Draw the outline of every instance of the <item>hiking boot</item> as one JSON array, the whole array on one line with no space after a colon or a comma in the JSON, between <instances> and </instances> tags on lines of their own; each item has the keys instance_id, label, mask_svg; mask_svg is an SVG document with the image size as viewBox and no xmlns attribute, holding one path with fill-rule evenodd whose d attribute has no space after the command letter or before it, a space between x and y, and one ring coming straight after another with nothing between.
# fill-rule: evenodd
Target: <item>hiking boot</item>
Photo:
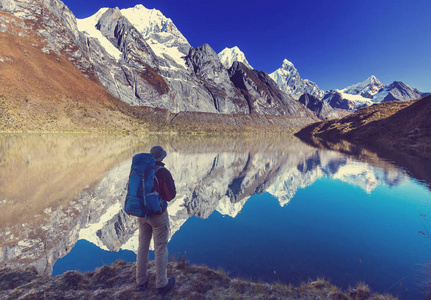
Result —
<instances>
[{"instance_id":1,"label":"hiking boot","mask_svg":"<svg viewBox=\"0 0 431 300\"><path fill-rule=\"evenodd\" d=\"M161 288L157 288L157 294L164 295L173 289L175 285L175 277L170 277L166 286Z\"/></svg>"},{"instance_id":2,"label":"hiking boot","mask_svg":"<svg viewBox=\"0 0 431 300\"><path fill-rule=\"evenodd\" d=\"M140 291L141 292L146 290L148 285L148 279L145 283L137 286L137 291Z\"/></svg>"}]
</instances>

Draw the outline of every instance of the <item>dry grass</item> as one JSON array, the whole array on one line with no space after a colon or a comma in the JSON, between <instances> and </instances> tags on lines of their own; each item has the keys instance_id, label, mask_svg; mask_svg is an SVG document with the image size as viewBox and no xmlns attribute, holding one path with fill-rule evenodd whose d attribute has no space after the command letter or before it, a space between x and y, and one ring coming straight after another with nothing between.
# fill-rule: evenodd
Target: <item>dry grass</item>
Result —
<instances>
[{"instance_id":1,"label":"dry grass","mask_svg":"<svg viewBox=\"0 0 431 300\"><path fill-rule=\"evenodd\" d=\"M84 274L76 271L69 271L61 275L53 277L38 275L33 269L17 270L6 269L0 270L0 298L5 299L143 299L164 299L157 295L155 289L155 272L154 261L150 262L149 269L149 288L143 292L136 291L135 284L135 264L118 261L111 266L105 266ZM168 275L176 277L177 284L174 290L163 298L172 299L334 299L356 299L360 300L371 299L395 299L391 296L373 294L365 284L361 283L347 292L343 292L326 280L322 279L303 283L298 287L278 283L272 284L260 282L254 282L237 278L232 279L222 270L212 270L205 266L192 265L183 259L168 264Z\"/></svg>"}]
</instances>

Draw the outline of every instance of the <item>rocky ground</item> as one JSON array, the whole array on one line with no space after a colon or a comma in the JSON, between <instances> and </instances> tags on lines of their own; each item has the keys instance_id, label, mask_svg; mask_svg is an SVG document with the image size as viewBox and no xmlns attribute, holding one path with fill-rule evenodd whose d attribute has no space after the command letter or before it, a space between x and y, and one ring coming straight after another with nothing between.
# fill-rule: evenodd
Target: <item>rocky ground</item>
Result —
<instances>
[{"instance_id":1,"label":"rocky ground","mask_svg":"<svg viewBox=\"0 0 431 300\"><path fill-rule=\"evenodd\" d=\"M7 269L0 270L0 298L6 299L144 299L296 299L396 299L389 295L381 295L372 293L367 285L360 284L346 291L342 291L325 280L320 279L303 283L299 286L286 285L278 283L272 284L261 282L253 282L236 278L231 278L222 270L215 271L204 266L191 265L182 258L174 262L170 262L168 266L168 275L176 277L177 284L173 291L163 297L157 295L154 285L155 279L155 272L154 261L150 261L149 274L149 285L146 291L138 292L135 287L135 264L118 261L111 266L105 266L84 274L77 271L69 271L61 275L53 277L38 275L34 269L15 270Z\"/></svg>"}]
</instances>

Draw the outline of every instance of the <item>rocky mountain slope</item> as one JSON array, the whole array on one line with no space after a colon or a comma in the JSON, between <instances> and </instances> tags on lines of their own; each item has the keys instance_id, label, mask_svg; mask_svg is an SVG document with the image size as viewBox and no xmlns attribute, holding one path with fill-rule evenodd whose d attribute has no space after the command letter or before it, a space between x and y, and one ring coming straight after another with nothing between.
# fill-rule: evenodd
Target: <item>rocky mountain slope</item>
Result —
<instances>
[{"instance_id":1,"label":"rocky mountain slope","mask_svg":"<svg viewBox=\"0 0 431 300\"><path fill-rule=\"evenodd\" d=\"M22 1L0 0L0 40L1 114L0 130L5 131L147 131L157 129L171 131L187 131L190 126L198 128L200 124L205 123L214 130L225 121L206 114L196 117L187 113L181 115L183 122L175 125L171 122L177 115L176 111L196 111L251 114L250 107L243 93L235 87L217 55L208 45L192 49L170 20L161 18L157 12L153 13L161 23L151 22L150 30L140 32L118 9L103 9L91 18L77 22L70 10L60 1ZM252 112L258 114L268 114L274 112L279 115L289 115L290 111L285 105L276 111L259 96L260 109ZM314 116L307 112L311 118L302 118L296 126L302 126L313 121ZM234 124L229 127L239 132L245 128ZM253 117L247 121L247 128L253 127ZM79 31L82 26L92 33L97 32L93 37L86 31ZM132 13L126 9L125 13L135 23ZM230 113L230 119L245 117ZM150 106L165 107L165 110L151 109ZM263 125L258 120L255 129ZM152 49L146 41L152 42ZM285 124L292 123L290 118ZM138 7L140 11L146 8Z\"/></svg>"},{"instance_id":2,"label":"rocky mountain slope","mask_svg":"<svg viewBox=\"0 0 431 300\"><path fill-rule=\"evenodd\" d=\"M306 117L311 118L315 115L302 104L280 90L276 84L267 73L260 71L250 69L240 62L235 61L230 69L228 70L230 78L235 87L240 91L247 102L249 113L280 115L286 115Z\"/></svg>"},{"instance_id":3,"label":"rocky mountain slope","mask_svg":"<svg viewBox=\"0 0 431 300\"><path fill-rule=\"evenodd\" d=\"M299 98L299 102L303 103L305 106L316 114L318 118L323 119L330 119L339 118L340 114L332 108L332 106L325 101L315 96L305 93Z\"/></svg>"},{"instance_id":4,"label":"rocky mountain slope","mask_svg":"<svg viewBox=\"0 0 431 300\"><path fill-rule=\"evenodd\" d=\"M260 104L259 110L250 108L250 101L232 82L226 68L214 50L207 44L194 48L190 47L186 40L177 29L170 19L165 18L159 11L147 9L141 5L126 10L112 9L103 9L89 19L93 22L79 21L78 24L88 24L79 27L90 37L102 34L121 54L117 63L124 69L124 63L131 72L137 69L151 69L151 73L158 81L136 82L136 76L125 76L132 79L127 82L123 80L124 86L119 93L117 82L114 87L109 84L110 80L101 79L110 77L106 72L101 72L98 76L104 84L115 95L130 103L165 108L172 112L185 111L217 112L226 113L248 113L290 115L292 110L285 107L274 110L270 103L266 100L264 95L258 95L257 100ZM133 56L133 60L127 58L131 51L120 43L130 38L129 44L139 42L145 49ZM234 48L235 60L240 59L247 63L240 49ZM148 83L156 87L158 94L154 94L147 87ZM124 30L120 32L115 31L120 21ZM123 77L124 70L120 70L114 77ZM128 30L138 31L129 38ZM277 89L277 85L273 85L273 89ZM253 93L250 89L246 93ZM129 86L135 87L132 91Z\"/></svg>"},{"instance_id":5,"label":"rocky mountain slope","mask_svg":"<svg viewBox=\"0 0 431 300\"><path fill-rule=\"evenodd\" d=\"M431 137L429 133L431 129L431 95L418 100L385 102L377 104L361 109L350 115L339 120L327 121L313 124L308 126L297 133L298 136L308 138L319 138L333 141L336 140L347 140L355 143L369 145L382 148L388 147L399 151L403 151L417 155L421 157L430 157L431 145Z\"/></svg>"}]
</instances>

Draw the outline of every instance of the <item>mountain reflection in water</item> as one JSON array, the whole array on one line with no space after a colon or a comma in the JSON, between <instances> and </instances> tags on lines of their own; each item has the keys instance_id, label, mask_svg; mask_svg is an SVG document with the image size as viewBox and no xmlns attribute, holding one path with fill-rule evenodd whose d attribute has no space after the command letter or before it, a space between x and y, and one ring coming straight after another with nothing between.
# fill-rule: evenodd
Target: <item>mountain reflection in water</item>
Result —
<instances>
[{"instance_id":1,"label":"mountain reflection in water","mask_svg":"<svg viewBox=\"0 0 431 300\"><path fill-rule=\"evenodd\" d=\"M155 143L163 146L168 152L165 162L174 177L177 187L177 196L169 205L171 239L191 216L207 220L216 210L219 214L234 218L240 213L248 199L255 194L269 193L277 199L281 208L292 200L300 189L304 189L322 178L330 178L358 187L370 195L379 185L396 186L411 181L409 169L403 169L390 162L378 159L372 155L353 156L334 151L318 149L301 142L297 138L275 137L248 138L242 137L205 138L201 137L133 137L78 135L1 135L0 140L0 260L3 265L14 267L34 265L40 273L51 274L56 261L70 252L78 240L87 240L101 249L112 251L129 250L136 252L138 245L136 220L126 215L122 210L125 191L132 155L141 152L148 152ZM424 214L430 209L430 205L424 205Z\"/></svg>"}]
</instances>

